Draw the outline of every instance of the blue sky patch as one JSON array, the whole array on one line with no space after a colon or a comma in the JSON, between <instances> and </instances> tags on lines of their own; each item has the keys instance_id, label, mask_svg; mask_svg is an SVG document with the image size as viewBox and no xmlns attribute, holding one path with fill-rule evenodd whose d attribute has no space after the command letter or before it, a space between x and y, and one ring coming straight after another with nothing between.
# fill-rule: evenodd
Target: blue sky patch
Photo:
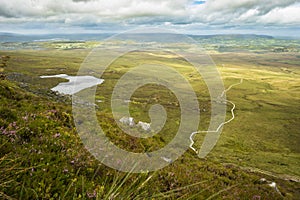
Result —
<instances>
[{"instance_id":1,"label":"blue sky patch","mask_svg":"<svg viewBox=\"0 0 300 200\"><path fill-rule=\"evenodd\" d=\"M194 5L198 5L205 4L207 2L205 1L197 0L193 2Z\"/></svg>"}]
</instances>

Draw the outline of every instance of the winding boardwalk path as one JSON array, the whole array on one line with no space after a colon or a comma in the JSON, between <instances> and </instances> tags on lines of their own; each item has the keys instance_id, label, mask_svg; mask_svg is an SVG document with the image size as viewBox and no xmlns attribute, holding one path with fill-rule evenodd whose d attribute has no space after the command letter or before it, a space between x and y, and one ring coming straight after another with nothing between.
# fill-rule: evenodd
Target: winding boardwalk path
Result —
<instances>
[{"instance_id":1,"label":"winding boardwalk path","mask_svg":"<svg viewBox=\"0 0 300 200\"><path fill-rule=\"evenodd\" d=\"M243 79L241 79L239 83L234 84L230 85L227 89L223 91L221 95L218 97L220 98L222 103L228 104L228 103L232 105L231 114L232 114L232 118L227 121L220 124L216 130L212 131L198 131L191 133L190 138L189 138L191 142L189 147L196 153L198 154L198 151L193 147L194 143L195 143L193 139L196 134L201 133L209 133L218 132L222 126L223 127L226 124L230 123L231 121L235 119L235 116L234 111L236 107L236 106L233 102L228 100L224 98L224 96L228 91L232 89L232 87L239 85L243 83Z\"/></svg>"}]
</instances>

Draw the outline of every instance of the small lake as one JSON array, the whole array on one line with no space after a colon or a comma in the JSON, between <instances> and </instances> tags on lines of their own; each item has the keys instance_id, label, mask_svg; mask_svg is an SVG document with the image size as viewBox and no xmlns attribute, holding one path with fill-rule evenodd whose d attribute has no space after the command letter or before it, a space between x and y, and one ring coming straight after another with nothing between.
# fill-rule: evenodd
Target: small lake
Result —
<instances>
[{"instance_id":1,"label":"small lake","mask_svg":"<svg viewBox=\"0 0 300 200\"><path fill-rule=\"evenodd\" d=\"M64 94L72 95L84 89L97 85L102 84L104 81L104 79L99 79L95 77L91 76L70 76L66 74L57 74L59 75L41 76L39 77L42 78L60 78L69 80L69 82L64 82L60 83L55 87L50 90L58 92Z\"/></svg>"}]
</instances>

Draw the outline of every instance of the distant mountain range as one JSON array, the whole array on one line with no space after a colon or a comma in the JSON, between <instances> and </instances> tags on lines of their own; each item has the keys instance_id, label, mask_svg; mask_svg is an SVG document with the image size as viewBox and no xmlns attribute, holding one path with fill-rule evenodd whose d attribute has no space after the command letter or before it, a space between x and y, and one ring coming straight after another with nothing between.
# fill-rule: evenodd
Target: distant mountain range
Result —
<instances>
[{"instance_id":1,"label":"distant mountain range","mask_svg":"<svg viewBox=\"0 0 300 200\"><path fill-rule=\"evenodd\" d=\"M12 33L0 32L0 42L26 42L45 41L75 41L73 40L79 41L98 40L102 40L112 35L113 34L45 34L29 35L18 34Z\"/></svg>"},{"instance_id":2,"label":"distant mountain range","mask_svg":"<svg viewBox=\"0 0 300 200\"><path fill-rule=\"evenodd\" d=\"M270 39L274 39L274 37L273 36L265 35L248 34L224 34L220 35L191 35L191 37L196 38L200 38L198 39L202 38L206 39L215 38L232 39L254 39L261 38Z\"/></svg>"},{"instance_id":3,"label":"distant mountain range","mask_svg":"<svg viewBox=\"0 0 300 200\"><path fill-rule=\"evenodd\" d=\"M111 33L103 34L104 33L98 34L50 34L30 35L26 35L11 33L4 32L0 33L0 42L24 42L47 41L92 41L90 40L97 41L102 40L109 37L115 35ZM226 40L235 39L256 39L260 38L269 39L273 39L274 37L266 35L244 34L228 34L224 35L187 35L190 37L197 39L222 39ZM168 39L170 40L176 38L176 34L172 34L173 35L170 39L169 35L171 34L163 33L162 34L154 33L156 34L150 33L142 34L139 33L131 35L122 34L122 37L127 39L136 38L140 40L146 40L149 36L157 38ZM163 37L165 34L166 37Z\"/></svg>"}]
</instances>

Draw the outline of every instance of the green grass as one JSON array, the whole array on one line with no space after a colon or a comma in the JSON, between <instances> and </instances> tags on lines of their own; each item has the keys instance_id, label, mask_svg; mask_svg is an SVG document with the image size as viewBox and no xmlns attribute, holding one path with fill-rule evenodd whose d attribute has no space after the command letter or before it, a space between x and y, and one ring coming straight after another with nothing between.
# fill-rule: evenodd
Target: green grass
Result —
<instances>
[{"instance_id":1,"label":"green grass","mask_svg":"<svg viewBox=\"0 0 300 200\"><path fill-rule=\"evenodd\" d=\"M231 84L239 78L244 78L244 83L231 90L228 94L228 98L236 103L237 107L236 113L238 118L227 126L225 126L222 137L214 151L212 156L217 157L222 156L224 161L237 163L241 165L261 168L272 172L299 176L300 169L299 144L298 124L300 107L299 100L300 96L299 83L299 66L291 65L283 65L279 68L273 65L278 64L276 59L275 61L268 62L268 67L264 67L247 64L225 64L225 67L220 68L222 75L225 79L225 84ZM222 57L217 54L217 62L222 63ZM239 56L241 60L246 59L247 54ZM285 56L297 60L294 54ZM287 67L291 73L281 69ZM264 55L267 62L270 55ZM223 55L225 60L229 55ZM276 56L281 57L282 55Z\"/></svg>"},{"instance_id":2,"label":"green grass","mask_svg":"<svg viewBox=\"0 0 300 200\"><path fill-rule=\"evenodd\" d=\"M299 177L300 165L299 134L299 84L299 58L297 53L272 54L239 53L235 54L220 53L212 55L222 75L226 86L239 82L240 78L244 79L244 83L228 91L227 98L237 105L235 120L225 126L219 141L214 149L205 160L199 159L195 153L189 150L181 157L169 166L154 173L136 174L120 173L105 166L91 156L83 146L73 124L70 101L68 97L58 97L48 90L63 80L57 79L39 79L38 76L65 73L71 75L76 73L88 50L39 50L0 52L11 57L5 71L11 81L5 80L0 82L0 123L1 129L0 162L1 175L0 188L0 197L19 199L80 199L84 198L99 199L142 199L149 197L155 199L206 199L216 199L229 198L252 199L256 194L263 199L281 199L282 197L266 184L261 184L258 180L263 177L276 182L280 190L287 199L296 199L299 195L299 183L286 181L279 177L290 176ZM135 64L145 63L155 57L156 64L167 63L179 71L190 80L200 102L200 108L204 108L208 111L201 113L200 130L206 130L209 124L210 110L208 91L202 79L195 75L195 71L184 62L173 58L142 54L132 53L115 62L103 75L105 82L97 88L96 98L103 100L97 114L99 122L112 140L121 147L133 151L141 152L161 148L168 141L172 140L172 134L178 127L176 120L171 120L167 123L163 133L146 140L133 138L123 133L113 122L113 118L110 112L110 94L119 77ZM148 85L134 92L130 106L133 117L143 121L149 120L146 114L150 105L159 102L166 106L170 116L174 119L178 114L178 103L165 88L152 85ZM245 167L258 168L269 172L276 177L246 170ZM196 135L195 147L200 148L204 135ZM154 88L158 93L153 93ZM228 106L228 118L230 114ZM136 59L135 63L130 60Z\"/></svg>"},{"instance_id":3,"label":"green grass","mask_svg":"<svg viewBox=\"0 0 300 200\"><path fill-rule=\"evenodd\" d=\"M280 197L273 190L266 185L257 184L256 182L260 177L256 175L244 172L236 168L228 168L214 162L200 160L189 151L181 158L166 168L155 173L133 174L121 173L106 167L92 157L83 147L70 119L70 107L31 94L19 88L14 84L8 81L1 81L1 106L11 108L11 114L0 120L7 133L12 131L12 135L1 133L0 159L1 173L0 195L4 198L38 199L42 198L51 199L79 199L83 198L100 199L142 199L153 196L154 199L173 199L181 197L184 199L191 196L202 198L207 198L213 195L219 196L219 193L226 196L231 197L230 187L238 188L237 194L242 197L249 198L256 194L267 197L271 196L275 199ZM244 192L245 187L251 187L252 193ZM286 183L282 183L286 188Z\"/></svg>"}]
</instances>

